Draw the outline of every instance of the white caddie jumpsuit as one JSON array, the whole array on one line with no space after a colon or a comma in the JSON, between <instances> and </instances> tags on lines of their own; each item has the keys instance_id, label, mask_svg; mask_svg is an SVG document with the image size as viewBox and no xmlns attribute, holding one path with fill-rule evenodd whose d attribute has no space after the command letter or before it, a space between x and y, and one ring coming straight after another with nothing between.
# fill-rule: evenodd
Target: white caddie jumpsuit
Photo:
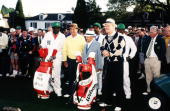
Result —
<instances>
[{"instance_id":1,"label":"white caddie jumpsuit","mask_svg":"<svg viewBox=\"0 0 170 111\"><path fill-rule=\"evenodd\" d=\"M55 39L53 35L53 32L49 32L47 33L46 33L43 39L41 44L40 44L42 48L48 48L48 54L46 58L47 61L49 59L52 54L53 50L56 49L57 51L56 57L53 61L52 76L53 80L54 78L54 83L51 84L53 87L54 92L59 96L61 96L61 82L60 78L61 72L62 54L62 51L65 39L65 35L60 32L58 34L57 38Z\"/></svg>"},{"instance_id":2,"label":"white caddie jumpsuit","mask_svg":"<svg viewBox=\"0 0 170 111\"><path fill-rule=\"evenodd\" d=\"M125 52L123 56L124 58L124 72L123 76L124 74L124 77L123 81L124 79L123 86L124 90L126 98L126 99L130 99L131 97L131 92L130 83L131 85L129 74L129 63L126 59L126 57L130 57L131 60L135 55L137 51L137 48L134 42L131 37L128 36L123 34L126 44L125 48Z\"/></svg>"}]
</instances>

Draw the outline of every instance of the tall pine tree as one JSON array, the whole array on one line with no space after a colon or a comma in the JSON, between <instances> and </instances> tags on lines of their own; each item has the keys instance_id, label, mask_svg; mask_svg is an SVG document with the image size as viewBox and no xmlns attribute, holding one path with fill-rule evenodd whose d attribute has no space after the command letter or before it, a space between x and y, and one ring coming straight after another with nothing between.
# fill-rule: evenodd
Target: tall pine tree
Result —
<instances>
[{"instance_id":1,"label":"tall pine tree","mask_svg":"<svg viewBox=\"0 0 170 111\"><path fill-rule=\"evenodd\" d=\"M77 4L74 12L73 21L75 23L77 23L80 28L87 28L88 24L89 16L88 18L87 8L85 0L77 0Z\"/></svg>"},{"instance_id":2,"label":"tall pine tree","mask_svg":"<svg viewBox=\"0 0 170 111\"><path fill-rule=\"evenodd\" d=\"M22 1L21 0L17 0L19 1L17 2L15 12L16 16L15 23L16 21L15 26L21 26L24 30L25 28L25 17L23 11Z\"/></svg>"}]
</instances>

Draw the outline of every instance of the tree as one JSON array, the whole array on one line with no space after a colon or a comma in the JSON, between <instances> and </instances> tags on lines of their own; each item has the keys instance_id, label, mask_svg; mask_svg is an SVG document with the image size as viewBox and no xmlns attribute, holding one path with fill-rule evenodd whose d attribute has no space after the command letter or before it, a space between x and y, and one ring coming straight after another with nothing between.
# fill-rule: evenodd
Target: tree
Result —
<instances>
[{"instance_id":1,"label":"tree","mask_svg":"<svg viewBox=\"0 0 170 111\"><path fill-rule=\"evenodd\" d=\"M88 18L89 20L87 11L86 2L83 0L77 0L77 4L74 12L73 21L75 23L77 23L80 28L87 28L88 24Z\"/></svg>"},{"instance_id":2,"label":"tree","mask_svg":"<svg viewBox=\"0 0 170 111\"><path fill-rule=\"evenodd\" d=\"M89 25L90 25L96 22L102 23L103 21L104 23L104 18L101 12L101 8L98 6L97 5L95 0L90 0L86 3L87 5L88 11L89 21L88 19L89 23L88 21Z\"/></svg>"},{"instance_id":3,"label":"tree","mask_svg":"<svg viewBox=\"0 0 170 111\"><path fill-rule=\"evenodd\" d=\"M25 29L25 16L24 16L22 4L21 0L18 0L18 1L16 5L15 14L14 12L15 18L15 26L20 26Z\"/></svg>"}]
</instances>

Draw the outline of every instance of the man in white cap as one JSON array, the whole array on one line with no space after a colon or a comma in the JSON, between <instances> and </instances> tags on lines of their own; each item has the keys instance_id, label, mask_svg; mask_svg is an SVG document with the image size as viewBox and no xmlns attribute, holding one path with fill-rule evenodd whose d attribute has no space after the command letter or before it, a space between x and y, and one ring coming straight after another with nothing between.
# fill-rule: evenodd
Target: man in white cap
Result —
<instances>
[{"instance_id":1,"label":"man in white cap","mask_svg":"<svg viewBox=\"0 0 170 111\"><path fill-rule=\"evenodd\" d=\"M115 97L116 101L115 106L115 111L121 111L122 107L124 104L125 95L123 87L123 63L124 59L123 56L125 49L125 41L123 35L122 35L115 30L116 27L115 20L110 18L105 21L107 22L103 24L104 26L104 28L107 34L104 39L103 42L101 49L102 53L105 58L104 59L104 70L107 71L104 75L103 85L102 92L102 99L101 99L103 103L99 104L101 107L105 107L113 104L112 102L113 94L117 96Z\"/></svg>"}]
</instances>

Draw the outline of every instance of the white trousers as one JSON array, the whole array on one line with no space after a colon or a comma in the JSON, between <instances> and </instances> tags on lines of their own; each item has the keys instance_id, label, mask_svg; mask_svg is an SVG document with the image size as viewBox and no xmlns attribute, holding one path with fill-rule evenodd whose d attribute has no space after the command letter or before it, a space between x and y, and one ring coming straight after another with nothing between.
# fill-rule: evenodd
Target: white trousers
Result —
<instances>
[{"instance_id":1,"label":"white trousers","mask_svg":"<svg viewBox=\"0 0 170 111\"><path fill-rule=\"evenodd\" d=\"M150 84L154 77L155 78L156 78L160 76L161 63L158 59L157 57L153 57L149 58L146 58L144 62L145 68L146 79L147 85L147 92L150 92L151 91L150 86Z\"/></svg>"},{"instance_id":2,"label":"white trousers","mask_svg":"<svg viewBox=\"0 0 170 111\"><path fill-rule=\"evenodd\" d=\"M61 86L61 76L60 78L61 74L61 60L60 60L56 58L53 62L52 75L53 80L54 78L54 83L52 83L53 88L54 92L58 95L61 95L61 89L62 91Z\"/></svg>"},{"instance_id":3,"label":"white trousers","mask_svg":"<svg viewBox=\"0 0 170 111\"><path fill-rule=\"evenodd\" d=\"M101 91L102 89L102 75L103 71L99 71L98 73L97 71L97 78L98 86L98 90Z\"/></svg>"},{"instance_id":4,"label":"white trousers","mask_svg":"<svg viewBox=\"0 0 170 111\"><path fill-rule=\"evenodd\" d=\"M129 63L126 61L124 61L124 67L123 71L124 69L123 78L123 86L126 98L126 99L130 99L131 97L131 84L129 74Z\"/></svg>"}]
</instances>

